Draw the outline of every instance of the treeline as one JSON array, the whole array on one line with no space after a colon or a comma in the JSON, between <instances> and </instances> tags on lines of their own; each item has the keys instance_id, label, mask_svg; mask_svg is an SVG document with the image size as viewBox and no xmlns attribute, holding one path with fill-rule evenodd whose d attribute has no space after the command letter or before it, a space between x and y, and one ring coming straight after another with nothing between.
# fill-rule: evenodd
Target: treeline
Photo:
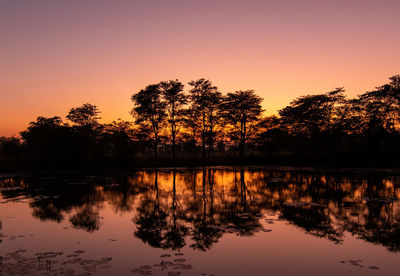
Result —
<instances>
[{"instance_id":1,"label":"treeline","mask_svg":"<svg viewBox=\"0 0 400 276\"><path fill-rule=\"evenodd\" d=\"M343 87L329 92L299 97L273 116L263 116L262 99L252 90L240 91L224 94L208 80L202 79L189 82L187 91L179 80L171 80L149 85L131 96L133 121L118 120L108 124L99 123L100 110L94 105L88 104L70 109L64 122L60 117L39 117L20 133L20 137L0 138L0 169L4 171L15 169L69 169L92 168L120 168L140 166L222 164L239 164L324 165L351 166L398 166L400 138L400 75L391 77L388 83L352 99L345 98Z\"/></svg>"}]
</instances>

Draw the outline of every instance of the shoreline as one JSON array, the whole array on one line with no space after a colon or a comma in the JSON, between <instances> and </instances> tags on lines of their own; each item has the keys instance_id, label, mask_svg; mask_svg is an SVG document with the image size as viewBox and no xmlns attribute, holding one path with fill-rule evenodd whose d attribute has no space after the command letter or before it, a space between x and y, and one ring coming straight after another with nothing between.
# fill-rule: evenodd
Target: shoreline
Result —
<instances>
[{"instance_id":1,"label":"shoreline","mask_svg":"<svg viewBox=\"0 0 400 276\"><path fill-rule=\"evenodd\" d=\"M203 169L224 170L238 170L243 169L247 171L259 170L282 171L290 171L316 173L332 173L355 174L388 174L393 175L400 174L400 168L361 167L350 167L328 166L303 166L271 165L209 165L201 166L197 165L195 166L176 166L140 167L128 169L115 169L115 168L107 170L100 169L66 170L35 170L16 172L4 172L0 173L0 179L18 177L41 176L83 175L128 175L135 172L142 171L168 171L175 170L179 171L186 170L199 170Z\"/></svg>"}]
</instances>

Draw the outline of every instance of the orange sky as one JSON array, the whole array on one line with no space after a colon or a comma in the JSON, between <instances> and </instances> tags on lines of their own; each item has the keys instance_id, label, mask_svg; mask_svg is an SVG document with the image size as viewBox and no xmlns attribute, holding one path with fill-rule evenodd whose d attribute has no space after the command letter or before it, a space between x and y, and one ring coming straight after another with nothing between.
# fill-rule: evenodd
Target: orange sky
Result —
<instances>
[{"instance_id":1,"label":"orange sky","mask_svg":"<svg viewBox=\"0 0 400 276\"><path fill-rule=\"evenodd\" d=\"M60 116L64 118L69 108L88 102L97 105L102 112L103 121L108 122L120 118L130 120L131 95L150 83L177 78L186 83L192 79L209 78L223 93L241 89L253 89L264 98L264 107L268 114L274 113L300 95L321 92L344 86L349 96L355 96L387 82L388 77L400 73L400 38L398 34L400 1L371 0L303 1L294 0L268 1L205 0L201 1L138 1L116 0L60 1L30 0L22 1L0 0L0 136L16 135L38 116Z\"/></svg>"}]
</instances>

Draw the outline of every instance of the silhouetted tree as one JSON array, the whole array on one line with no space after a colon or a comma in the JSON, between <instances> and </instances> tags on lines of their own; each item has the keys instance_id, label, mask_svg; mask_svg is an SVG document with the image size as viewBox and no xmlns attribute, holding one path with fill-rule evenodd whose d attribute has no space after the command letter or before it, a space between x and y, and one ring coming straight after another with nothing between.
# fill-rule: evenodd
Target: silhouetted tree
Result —
<instances>
[{"instance_id":1,"label":"silhouetted tree","mask_svg":"<svg viewBox=\"0 0 400 276\"><path fill-rule=\"evenodd\" d=\"M136 151L137 144L135 140L137 133L133 123L128 121L118 120L119 121L114 121L110 124L104 125L102 135L102 143L103 151L105 156L110 158L120 166L124 166L129 165L129 163L133 158Z\"/></svg>"},{"instance_id":2,"label":"silhouetted tree","mask_svg":"<svg viewBox=\"0 0 400 276\"><path fill-rule=\"evenodd\" d=\"M254 124L259 121L263 111L261 106L262 98L255 94L254 90L247 90L245 91L237 91L233 93L228 93L226 97L224 98L222 106L223 109L222 114L229 128L230 128L229 133L231 140L237 140L239 143L239 149L242 156L245 154L245 146L251 135L255 133Z\"/></svg>"},{"instance_id":3,"label":"silhouetted tree","mask_svg":"<svg viewBox=\"0 0 400 276\"><path fill-rule=\"evenodd\" d=\"M198 117L198 113L191 106L183 111L182 123L184 130L182 134L183 141L184 145L184 151L186 152L190 152L195 153L197 148L197 144L198 136L200 128Z\"/></svg>"},{"instance_id":4,"label":"silhouetted tree","mask_svg":"<svg viewBox=\"0 0 400 276\"><path fill-rule=\"evenodd\" d=\"M187 97L183 91L184 85L177 80L172 80L168 81L164 81L160 83L160 86L162 97L165 103L167 114L167 121L170 131L172 147L172 153L174 160L176 156L176 137L178 133L180 124L183 119L184 106L187 102Z\"/></svg>"},{"instance_id":5,"label":"silhouetted tree","mask_svg":"<svg viewBox=\"0 0 400 276\"><path fill-rule=\"evenodd\" d=\"M0 137L0 170L8 171L13 169L15 166L19 165L20 162L23 157L23 153L24 151L23 146L21 141L22 140L17 137Z\"/></svg>"},{"instance_id":6,"label":"silhouetted tree","mask_svg":"<svg viewBox=\"0 0 400 276\"><path fill-rule=\"evenodd\" d=\"M39 117L22 132L20 141L16 138L0 138L0 170L39 168L44 169L97 168L104 165L119 167L133 163L139 148L144 159L136 164L145 165L152 161L147 158L149 149L157 159L159 148L171 148L174 160L180 145L180 162L199 162L195 155L201 147L203 161L207 157L216 157L210 163L231 163L227 158L231 150L244 156L247 152L251 153L251 162L292 163L303 165L308 162L312 164L372 165L381 159L392 166L400 164L397 157L400 153L400 74L390 78L389 82L352 99L346 99L343 88L338 88L330 92L303 96L296 99L279 111L279 116L262 117L261 99L251 90L234 92L223 96L210 81L202 78L189 82L190 89L186 95L183 90L183 84L177 80L166 81L148 86L132 96L133 106L131 113L135 119L135 123L126 122L119 120L110 124L102 124L98 122L100 112L96 106L88 103L71 109L66 117L70 124L63 122L60 117ZM219 155L213 155L214 147L218 147Z\"/></svg>"},{"instance_id":7,"label":"silhouetted tree","mask_svg":"<svg viewBox=\"0 0 400 276\"><path fill-rule=\"evenodd\" d=\"M205 158L206 152L206 143L208 139L209 154L212 154L215 141L215 127L218 121L219 117L219 109L221 102L222 98L222 94L219 92L217 87L212 85L210 81L202 78L195 81L188 82L193 89L189 90L190 96L189 96L191 104L190 109L194 115L192 117L195 122L193 122L195 125L200 127L201 131L202 148L203 158Z\"/></svg>"},{"instance_id":8,"label":"silhouetted tree","mask_svg":"<svg viewBox=\"0 0 400 276\"><path fill-rule=\"evenodd\" d=\"M257 123L256 127L258 130L255 141L257 148L261 151L265 153L267 152L272 155L276 155L280 152L285 151L289 142L288 138L288 134L285 128L282 127L280 118L274 115L265 117Z\"/></svg>"},{"instance_id":9,"label":"silhouetted tree","mask_svg":"<svg viewBox=\"0 0 400 276\"><path fill-rule=\"evenodd\" d=\"M279 111L281 118L281 122L283 126L291 136L289 143L298 160L304 160L301 158L311 158L317 161L317 156L321 156L325 158L337 149L338 145L343 142L343 132L339 126L339 122L346 120L345 106L347 106L343 92L343 88L338 88L333 91L321 94L302 96L291 102L290 105Z\"/></svg>"},{"instance_id":10,"label":"silhouetted tree","mask_svg":"<svg viewBox=\"0 0 400 276\"><path fill-rule=\"evenodd\" d=\"M379 87L375 90L364 94L360 96L360 101L362 102L369 132L378 132L385 131L390 133L394 133L399 130L400 116L400 75L397 75L390 78L390 82L389 83Z\"/></svg>"},{"instance_id":11,"label":"silhouetted tree","mask_svg":"<svg viewBox=\"0 0 400 276\"><path fill-rule=\"evenodd\" d=\"M21 142L19 138L15 137L0 137L0 151L1 153L10 154L17 152L18 148L21 146Z\"/></svg>"},{"instance_id":12,"label":"silhouetted tree","mask_svg":"<svg viewBox=\"0 0 400 276\"><path fill-rule=\"evenodd\" d=\"M324 131L329 131L332 124L335 113L335 107L340 101L344 99L343 92L345 91L341 88L336 89L336 90L323 94L302 96L291 102L290 106L286 107L279 111L282 121L290 132L299 135L304 135L309 136L317 134Z\"/></svg>"},{"instance_id":13,"label":"silhouetted tree","mask_svg":"<svg viewBox=\"0 0 400 276\"><path fill-rule=\"evenodd\" d=\"M158 155L158 147L160 139L160 133L162 129L163 123L165 122L166 114L165 107L166 109L166 103L162 101L161 96L160 84L154 84L146 87L146 88L135 94L131 98L134 104L134 107L131 112L137 124L143 124L147 127L141 129L147 129L150 131L152 131L148 134L152 136L153 143L153 151L156 159Z\"/></svg>"},{"instance_id":14,"label":"silhouetted tree","mask_svg":"<svg viewBox=\"0 0 400 276\"><path fill-rule=\"evenodd\" d=\"M350 135L354 135L363 133L366 129L366 122L364 112L364 107L362 101L358 98L353 99L348 100L344 99L340 105L336 106L336 116L333 120L333 125L331 125L331 130L343 136Z\"/></svg>"},{"instance_id":15,"label":"silhouetted tree","mask_svg":"<svg viewBox=\"0 0 400 276\"><path fill-rule=\"evenodd\" d=\"M30 160L35 163L36 166L43 166L46 168L52 168L64 165L72 159L74 154L71 131L68 126L63 124L61 118L57 116L48 118L40 116L34 122L30 122L29 127L24 131L20 133L23 140L30 155Z\"/></svg>"},{"instance_id":16,"label":"silhouetted tree","mask_svg":"<svg viewBox=\"0 0 400 276\"><path fill-rule=\"evenodd\" d=\"M97 107L97 106L87 103L79 107L73 108L71 108L66 118L72 122L80 126L91 125L97 124L97 120L100 119L97 115L101 113L100 112Z\"/></svg>"}]
</instances>

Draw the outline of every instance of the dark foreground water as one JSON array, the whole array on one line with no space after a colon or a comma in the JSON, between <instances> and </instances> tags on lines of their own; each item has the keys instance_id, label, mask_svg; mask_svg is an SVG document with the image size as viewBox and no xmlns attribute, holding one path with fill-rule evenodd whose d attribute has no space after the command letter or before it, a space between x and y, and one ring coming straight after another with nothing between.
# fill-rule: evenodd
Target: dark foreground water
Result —
<instances>
[{"instance_id":1,"label":"dark foreground water","mask_svg":"<svg viewBox=\"0 0 400 276\"><path fill-rule=\"evenodd\" d=\"M400 275L400 177L393 173L351 172L347 173L286 170L228 168L200 168L196 169L138 171L125 176L105 177L94 176L20 177L3 177L0 181L0 275L249 275Z\"/></svg>"}]
</instances>

